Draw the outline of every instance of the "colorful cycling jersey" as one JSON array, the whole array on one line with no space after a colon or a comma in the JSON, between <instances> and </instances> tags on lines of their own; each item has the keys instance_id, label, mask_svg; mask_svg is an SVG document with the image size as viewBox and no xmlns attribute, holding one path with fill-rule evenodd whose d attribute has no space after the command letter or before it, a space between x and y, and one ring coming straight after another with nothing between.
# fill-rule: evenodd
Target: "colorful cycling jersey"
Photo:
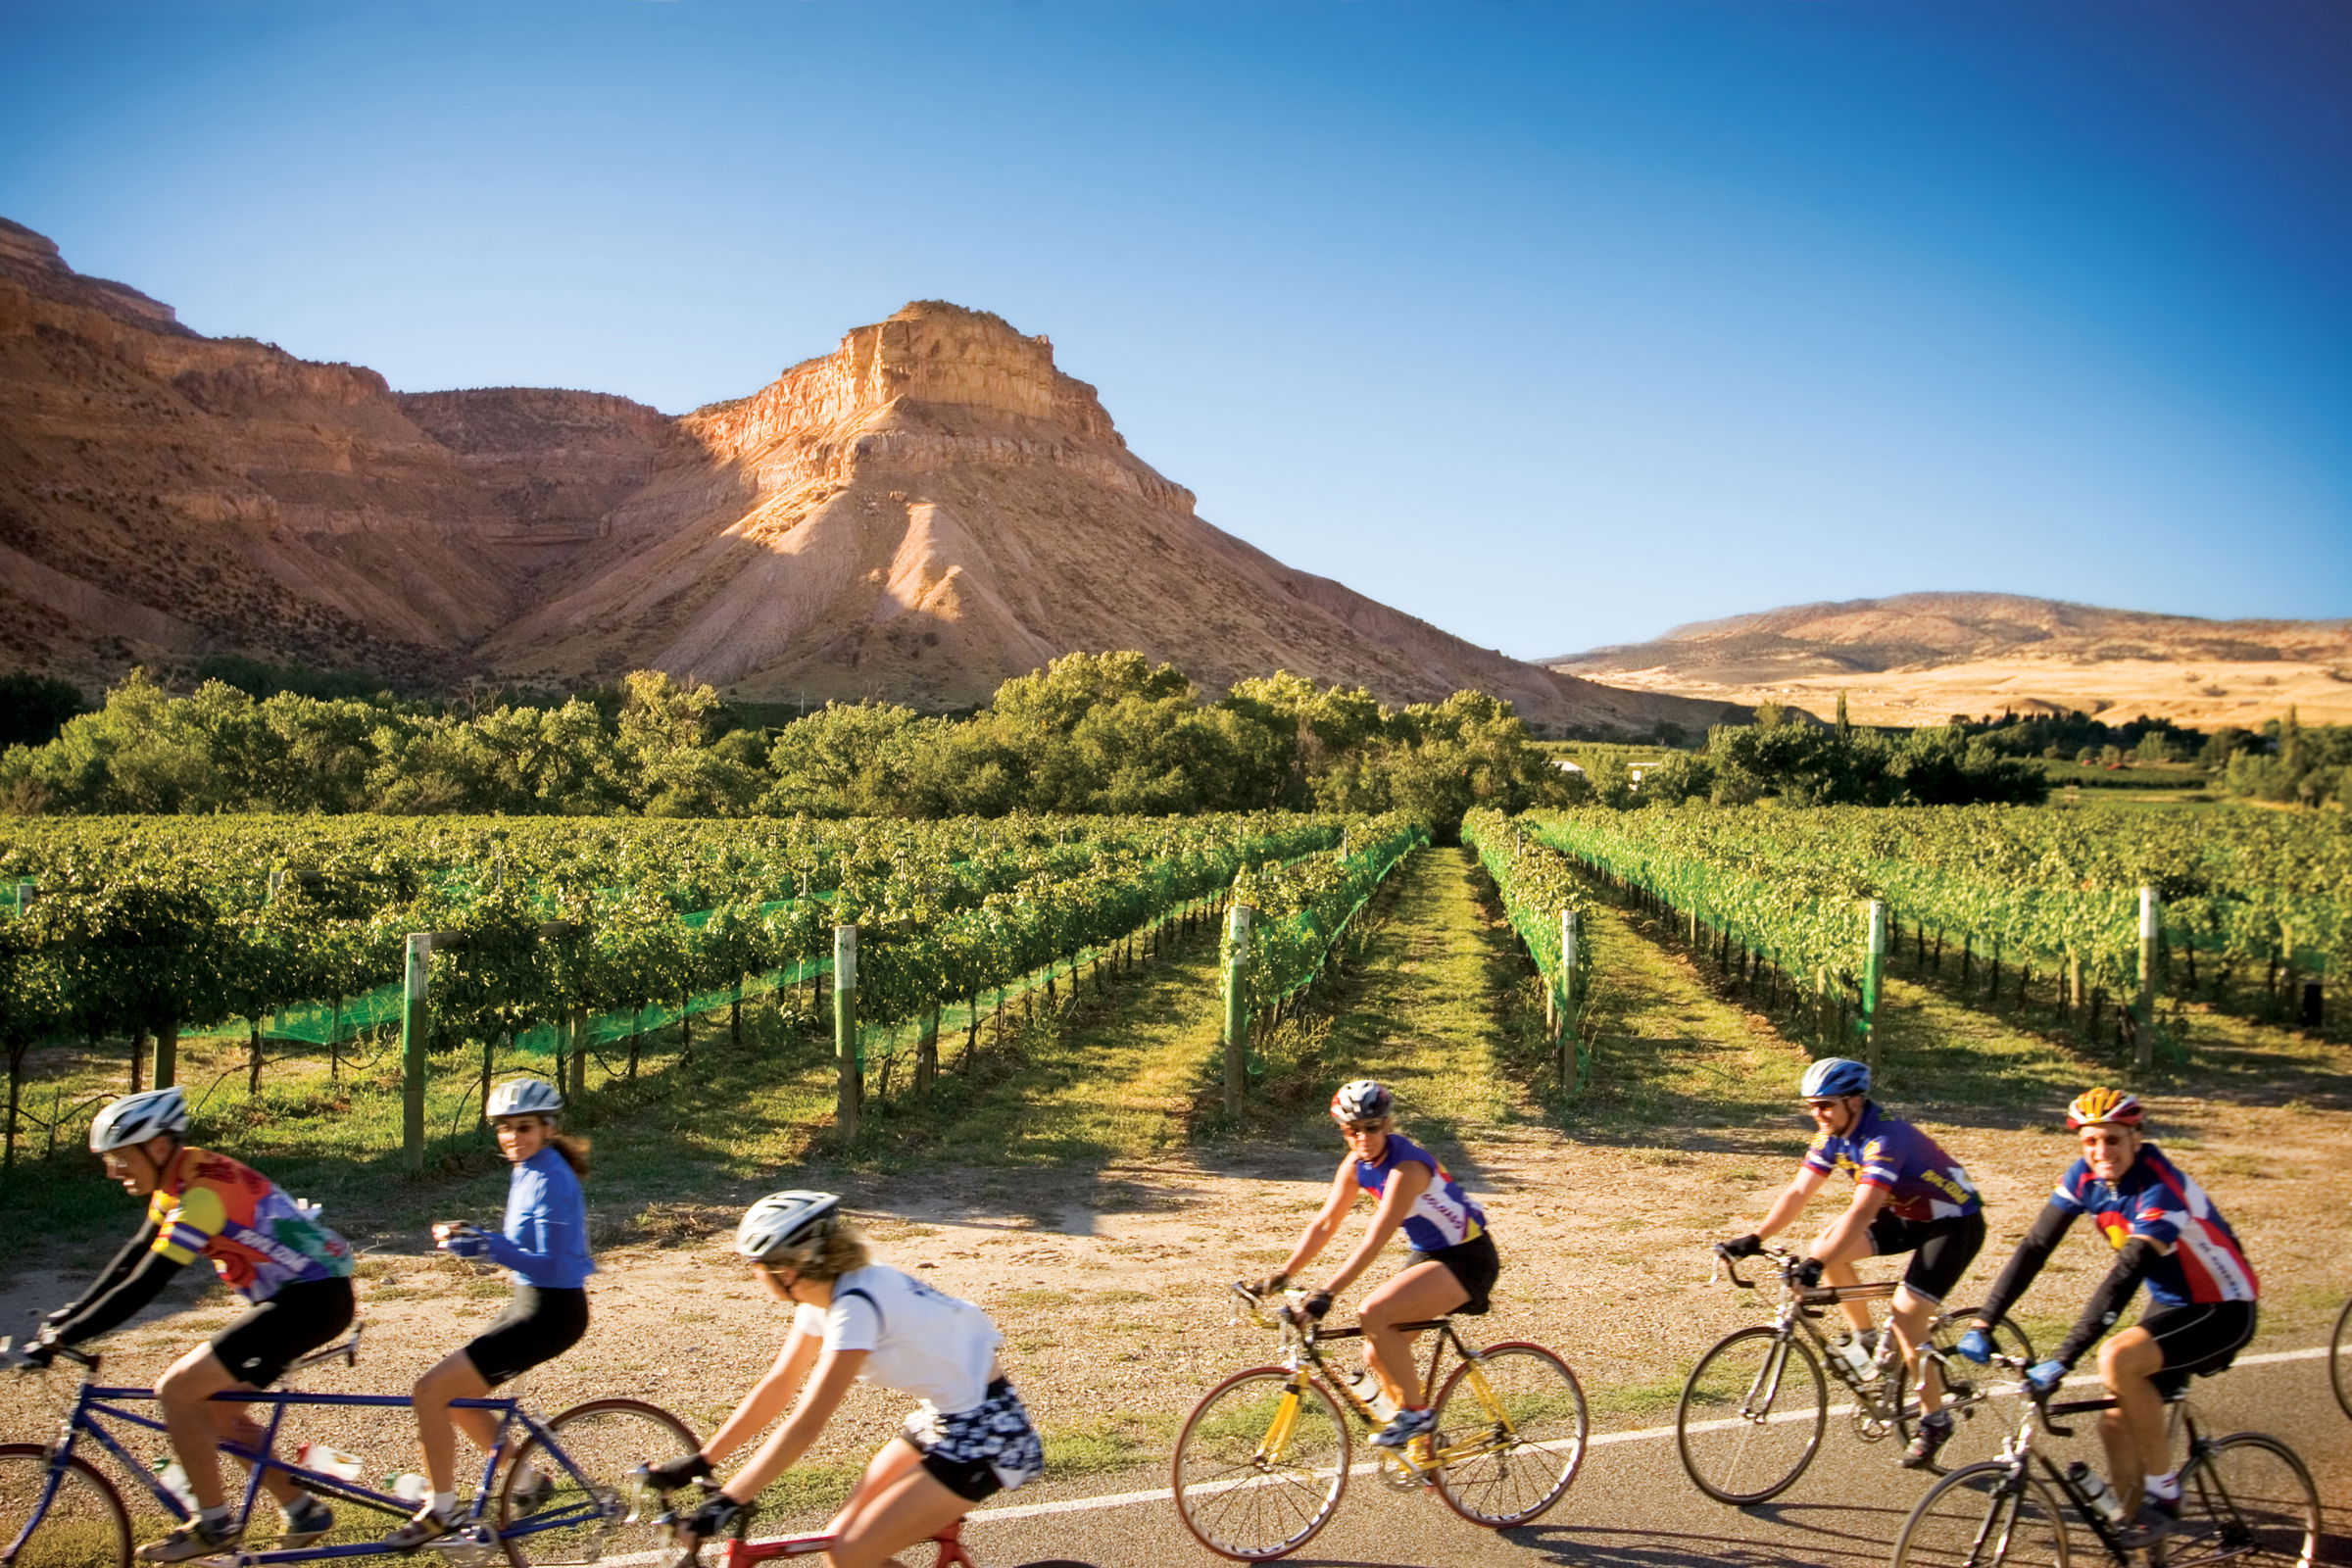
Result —
<instances>
[{"instance_id":1,"label":"colorful cycling jersey","mask_svg":"<svg viewBox=\"0 0 2352 1568\"><path fill-rule=\"evenodd\" d=\"M2230 1225L2199 1186L2172 1163L2155 1143L2144 1143L2132 1166L2113 1185L2093 1177L2086 1161L2079 1160L2061 1177L2051 1200L2065 1209L2088 1213L2117 1250L2138 1235L2170 1246L2173 1250L2152 1262L2144 1278L2152 1300L2164 1306L2257 1300L2260 1284Z\"/></svg>"},{"instance_id":2,"label":"colorful cycling jersey","mask_svg":"<svg viewBox=\"0 0 2352 1568\"><path fill-rule=\"evenodd\" d=\"M1355 1161L1358 1185L1377 1199L1383 1194L1387 1181L1400 1163L1418 1163L1430 1167L1433 1177L1403 1220L1402 1227L1410 1248L1427 1253L1464 1243L1486 1233L1486 1216L1434 1155L1409 1140L1393 1133L1388 1136L1381 1159L1377 1162Z\"/></svg>"},{"instance_id":3,"label":"colorful cycling jersey","mask_svg":"<svg viewBox=\"0 0 2352 1568\"><path fill-rule=\"evenodd\" d=\"M1860 1185L1880 1188L1891 1194L1886 1207L1899 1218L1918 1221L1962 1216L1980 1211L1982 1200L1963 1167L1944 1152L1933 1138L1905 1121L1886 1116L1873 1102L1865 1102L1861 1117L1847 1136L1819 1133L1802 1160L1805 1168L1826 1174L1843 1169Z\"/></svg>"},{"instance_id":4,"label":"colorful cycling jersey","mask_svg":"<svg viewBox=\"0 0 2352 1568\"><path fill-rule=\"evenodd\" d=\"M210 1260L223 1284L253 1303L267 1300L287 1284L346 1277L354 1273L354 1258L348 1243L308 1214L269 1179L234 1159L193 1147L183 1149L166 1179L151 1197L149 1213L159 1232L151 1250L184 1265L202 1255Z\"/></svg>"}]
</instances>

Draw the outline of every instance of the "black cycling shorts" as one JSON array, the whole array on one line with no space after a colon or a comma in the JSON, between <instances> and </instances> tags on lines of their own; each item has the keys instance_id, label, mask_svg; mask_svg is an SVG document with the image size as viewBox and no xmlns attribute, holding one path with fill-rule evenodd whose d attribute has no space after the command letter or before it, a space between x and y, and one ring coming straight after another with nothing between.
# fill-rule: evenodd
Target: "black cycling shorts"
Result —
<instances>
[{"instance_id":1,"label":"black cycling shorts","mask_svg":"<svg viewBox=\"0 0 2352 1568\"><path fill-rule=\"evenodd\" d=\"M210 1342L214 1355L237 1381L258 1389L273 1385L294 1360L331 1342L347 1330L355 1317L355 1296L350 1278L289 1283L214 1335Z\"/></svg>"},{"instance_id":2,"label":"black cycling shorts","mask_svg":"<svg viewBox=\"0 0 2352 1568\"><path fill-rule=\"evenodd\" d=\"M1428 1251L1414 1250L1408 1255L1408 1267L1425 1262L1437 1262L1446 1266L1467 1294L1469 1299L1454 1311L1471 1315L1483 1314L1491 1309L1490 1295L1499 1273L1499 1256L1490 1233L1483 1232L1478 1237L1454 1246Z\"/></svg>"},{"instance_id":3,"label":"black cycling shorts","mask_svg":"<svg viewBox=\"0 0 2352 1568\"><path fill-rule=\"evenodd\" d=\"M518 1282L509 1307L490 1327L464 1348L483 1381L494 1388L567 1350L584 1336L589 1318L586 1291L582 1288L541 1288Z\"/></svg>"},{"instance_id":4,"label":"black cycling shorts","mask_svg":"<svg viewBox=\"0 0 2352 1568\"><path fill-rule=\"evenodd\" d=\"M2254 1335L2258 1313L2254 1301L2229 1301L2173 1306L2154 1306L2140 1318L2137 1326L2150 1331L2164 1356L2163 1366L2150 1380L2167 1396L2177 1395L2193 1376L2210 1376L2225 1370Z\"/></svg>"},{"instance_id":5,"label":"black cycling shorts","mask_svg":"<svg viewBox=\"0 0 2352 1568\"><path fill-rule=\"evenodd\" d=\"M1042 1442L1021 1399L1006 1380L1001 1377L988 1384L983 1402L971 1410L946 1414L927 1404L910 1413L899 1437L919 1452L923 1469L958 1497L975 1504L1004 1491L1016 1489L1043 1473Z\"/></svg>"},{"instance_id":6,"label":"black cycling shorts","mask_svg":"<svg viewBox=\"0 0 2352 1568\"><path fill-rule=\"evenodd\" d=\"M1904 1219L1882 1207L1869 1230L1874 1255L1914 1254L1900 1282L1915 1296L1939 1307L1981 1250L1987 1231L1982 1211L1922 1221Z\"/></svg>"}]
</instances>

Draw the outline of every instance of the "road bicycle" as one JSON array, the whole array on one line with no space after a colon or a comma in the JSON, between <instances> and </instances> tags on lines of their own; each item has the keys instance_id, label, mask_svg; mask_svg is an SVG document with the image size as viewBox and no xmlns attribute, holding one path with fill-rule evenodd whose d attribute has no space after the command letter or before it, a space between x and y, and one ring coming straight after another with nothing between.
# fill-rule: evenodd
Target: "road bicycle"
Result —
<instances>
[{"instance_id":1,"label":"road bicycle","mask_svg":"<svg viewBox=\"0 0 2352 1568\"><path fill-rule=\"evenodd\" d=\"M837 1536L820 1532L755 1541L747 1539L755 1508L738 1511L720 1556L719 1568L749 1568L753 1564L776 1558L811 1555L828 1551L840 1542ZM982 1568L959 1539L964 1519L958 1519L929 1539L937 1550L930 1568ZM690 1538L670 1568L701 1568L702 1539ZM1065 1559L1051 1559L1026 1564L1023 1568L1094 1568L1091 1564ZM680 1519L675 1511L663 1513L655 1523L674 1529ZM721 1489L707 1481L699 1483L705 1496Z\"/></svg>"},{"instance_id":2,"label":"road bicycle","mask_svg":"<svg viewBox=\"0 0 2352 1568\"><path fill-rule=\"evenodd\" d=\"M1937 1482L1914 1509L1894 1543L1892 1568L2068 1568L2070 1557L2065 1510L2070 1508L2117 1565L2130 1562L2131 1552L2119 1541L2126 1521L2111 1520L2092 1500L2086 1465L2061 1466L2033 1447L2038 1430L2065 1438L2074 1432L2053 1418L2113 1408L2113 1397L2057 1402L2021 1382L2021 1414L2000 1457L1954 1471ZM2318 1548L2321 1525L2319 1495L2307 1469L2289 1446L2271 1436L2244 1431L2209 1441L2200 1434L2180 1391L2168 1398L2186 1439L2186 1460L2179 1472L2182 1514L2172 1533L2145 1549L2149 1568L2196 1568L2225 1563L2250 1568L2310 1568ZM2028 1361L1997 1354L1993 1363L2022 1374Z\"/></svg>"},{"instance_id":3,"label":"road bicycle","mask_svg":"<svg viewBox=\"0 0 2352 1568\"><path fill-rule=\"evenodd\" d=\"M1684 1388L1675 1418L1678 1451L1689 1478L1709 1497L1741 1507L1771 1499L1795 1483L1811 1463L1832 1414L1847 1414L1857 1439L1871 1445L1895 1435L1907 1446L1919 1416L1918 1398L1890 1330L1882 1330L1880 1345L1866 1371L1856 1369L1817 1323L1837 1303L1887 1299L1897 1282L1807 1287L1798 1281L1803 1256L1778 1248L1763 1251L1779 1273L1780 1291L1773 1321L1730 1333L1701 1357ZM1932 1320L1923 1353L1939 1367L1954 1427L1933 1469L1937 1474L1989 1452L2008 1426L1988 1405L1995 1389L1979 1371L1950 1352L1977 1313L1964 1307ZM1996 1349L2030 1358L2028 1338L2004 1318L1993 1329ZM1715 1274L1742 1290L1756 1289L1725 1248L1715 1248ZM1831 1406L1824 1367L1850 1395L1849 1404Z\"/></svg>"},{"instance_id":4,"label":"road bicycle","mask_svg":"<svg viewBox=\"0 0 2352 1568\"><path fill-rule=\"evenodd\" d=\"M590 1400L542 1421L512 1396L454 1399L453 1407L492 1411L499 1422L498 1442L484 1460L472 1503L452 1533L427 1544L458 1568L480 1568L501 1552L513 1568L594 1562L602 1556L660 1546L662 1540L626 1490L630 1469L651 1452L686 1456L700 1446L685 1422L652 1404L628 1398ZM121 1435L129 1429L163 1435L162 1419L127 1407L156 1397L150 1389L102 1385L100 1356L61 1348L55 1359L81 1369L54 1443L0 1445L0 1568L131 1568L133 1532L122 1492L81 1449L87 1445L110 1456L180 1523L193 1517L190 1507L134 1457ZM250 1467L231 1516L239 1527L271 1518L275 1507L261 1486L264 1470L275 1470L319 1498L385 1514L389 1522L410 1518L417 1503L326 1471L278 1459L272 1451L290 1409L319 1407L411 1407L410 1397L278 1390L216 1394L216 1401L269 1406L258 1447L223 1439L219 1451ZM259 1566L388 1554L398 1549L376 1541L258 1550L250 1541L208 1561ZM302 1357L288 1374L336 1362L356 1366L361 1335ZM499 1480L501 1459L511 1453L514 1461Z\"/></svg>"},{"instance_id":5,"label":"road bicycle","mask_svg":"<svg viewBox=\"0 0 2352 1568\"><path fill-rule=\"evenodd\" d=\"M1174 1498L1185 1527L1208 1549L1236 1560L1265 1560L1297 1550L1335 1514L1352 1468L1350 1423L1368 1435L1388 1420L1325 1356L1325 1345L1361 1337L1362 1328L1326 1328L1303 1312L1298 1289L1269 1312L1267 1300L1238 1283L1232 1288L1250 1320L1283 1336L1279 1362L1234 1373L1199 1401L1180 1431L1173 1458ZM1400 1449L1377 1448L1369 1469L1397 1491L1433 1488L1462 1518L1496 1530L1526 1524L1549 1509L1573 1483L1586 1450L1589 1426L1586 1400L1574 1372L1543 1346L1517 1341L1478 1349L1447 1316L1398 1326L1404 1332L1437 1334L1421 1383L1422 1398L1436 1414L1434 1431Z\"/></svg>"},{"instance_id":6,"label":"road bicycle","mask_svg":"<svg viewBox=\"0 0 2352 1568\"><path fill-rule=\"evenodd\" d=\"M2328 1361L2330 1383L2336 1401L2347 1417L2352 1417L2352 1300L2348 1300L2336 1321L2330 1343Z\"/></svg>"}]
</instances>

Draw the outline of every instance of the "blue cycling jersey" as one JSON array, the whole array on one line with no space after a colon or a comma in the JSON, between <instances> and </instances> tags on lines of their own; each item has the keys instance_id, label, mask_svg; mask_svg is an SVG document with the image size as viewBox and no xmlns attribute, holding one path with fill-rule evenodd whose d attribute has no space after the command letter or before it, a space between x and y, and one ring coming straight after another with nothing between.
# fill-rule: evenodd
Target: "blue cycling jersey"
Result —
<instances>
[{"instance_id":1,"label":"blue cycling jersey","mask_svg":"<svg viewBox=\"0 0 2352 1568\"><path fill-rule=\"evenodd\" d=\"M1983 1202L1963 1167L1944 1152L1932 1137L1905 1121L1886 1116L1874 1102L1866 1101L1861 1117L1848 1135L1818 1134L1803 1159L1803 1167L1827 1174L1841 1169L1851 1174L1859 1185L1878 1187L1890 1193L1886 1208L1899 1218L1920 1221L1960 1216L1980 1211Z\"/></svg>"},{"instance_id":2,"label":"blue cycling jersey","mask_svg":"<svg viewBox=\"0 0 2352 1568\"><path fill-rule=\"evenodd\" d=\"M1486 1216L1436 1157L1409 1140L1393 1133L1388 1136L1381 1159L1377 1162L1355 1161L1358 1185L1378 1200L1391 1176L1400 1163L1417 1163L1430 1167L1432 1178L1407 1214L1401 1226L1411 1248L1427 1253L1464 1243L1486 1233Z\"/></svg>"},{"instance_id":3,"label":"blue cycling jersey","mask_svg":"<svg viewBox=\"0 0 2352 1568\"><path fill-rule=\"evenodd\" d=\"M548 1146L513 1167L502 1234L483 1235L489 1256L526 1283L543 1288L577 1288L596 1268L589 1254L585 1200L577 1178L559 1151Z\"/></svg>"}]
</instances>

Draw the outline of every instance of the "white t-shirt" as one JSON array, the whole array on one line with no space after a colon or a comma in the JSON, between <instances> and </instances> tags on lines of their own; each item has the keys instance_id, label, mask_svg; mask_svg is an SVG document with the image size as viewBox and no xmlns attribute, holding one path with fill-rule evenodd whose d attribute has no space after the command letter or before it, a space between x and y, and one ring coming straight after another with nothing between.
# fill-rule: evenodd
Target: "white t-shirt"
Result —
<instances>
[{"instance_id":1,"label":"white t-shirt","mask_svg":"<svg viewBox=\"0 0 2352 1568\"><path fill-rule=\"evenodd\" d=\"M873 1264L837 1278L829 1310L803 1303L796 1308L794 1328L820 1340L823 1350L859 1349L869 1352L858 1376L861 1380L922 1399L945 1414L957 1414L982 1405L1002 1335L982 1308L937 1291L893 1268Z\"/></svg>"}]
</instances>

